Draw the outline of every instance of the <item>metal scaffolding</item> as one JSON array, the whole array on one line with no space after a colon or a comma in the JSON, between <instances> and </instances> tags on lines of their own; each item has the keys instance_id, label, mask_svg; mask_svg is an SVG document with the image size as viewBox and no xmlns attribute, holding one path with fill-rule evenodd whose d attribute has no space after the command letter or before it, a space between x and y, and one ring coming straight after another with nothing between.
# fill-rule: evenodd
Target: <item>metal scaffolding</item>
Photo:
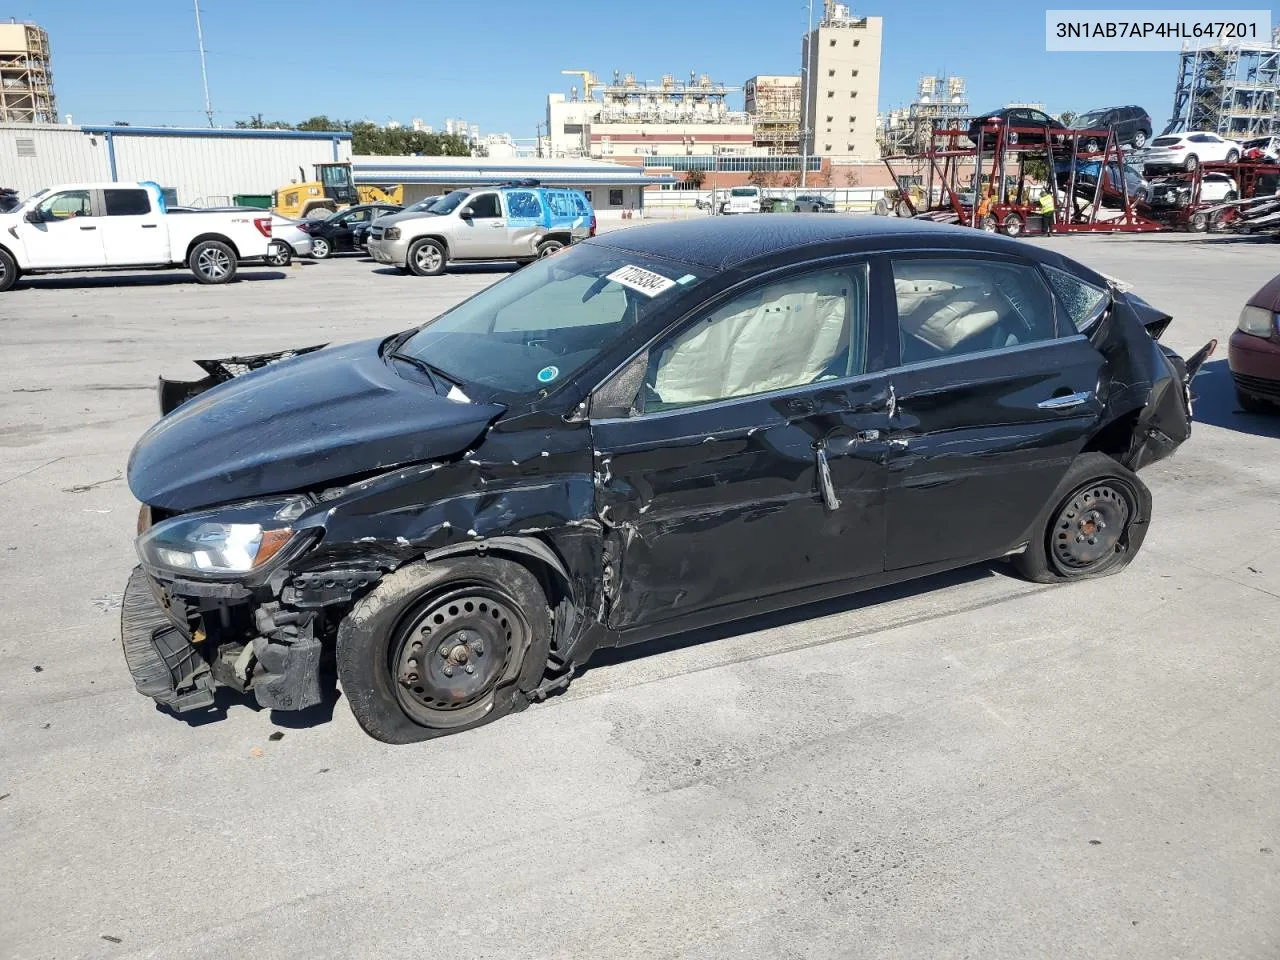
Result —
<instances>
[{"instance_id":1,"label":"metal scaffolding","mask_svg":"<svg viewBox=\"0 0 1280 960\"><path fill-rule=\"evenodd\" d=\"M1280 133L1280 28L1275 29L1269 44L1220 44L1183 50L1180 56L1172 119L1164 132L1211 131L1225 137L1240 139Z\"/></svg>"},{"instance_id":2,"label":"metal scaffolding","mask_svg":"<svg viewBox=\"0 0 1280 960\"><path fill-rule=\"evenodd\" d=\"M801 90L800 77L779 77L755 77L747 82L746 105L753 127L753 146L768 148L771 154L783 155L800 153Z\"/></svg>"},{"instance_id":3,"label":"metal scaffolding","mask_svg":"<svg viewBox=\"0 0 1280 960\"><path fill-rule=\"evenodd\" d=\"M966 82L963 77L940 75L927 75L919 79L917 98L906 110L890 111L880 130L880 145L882 156L895 155L925 150L930 144L937 121L954 120L969 115L970 107L966 92Z\"/></svg>"},{"instance_id":4,"label":"metal scaffolding","mask_svg":"<svg viewBox=\"0 0 1280 960\"><path fill-rule=\"evenodd\" d=\"M0 122L13 123L56 123L58 119L56 100L53 91L48 35L41 27L26 23L0 24Z\"/></svg>"}]
</instances>

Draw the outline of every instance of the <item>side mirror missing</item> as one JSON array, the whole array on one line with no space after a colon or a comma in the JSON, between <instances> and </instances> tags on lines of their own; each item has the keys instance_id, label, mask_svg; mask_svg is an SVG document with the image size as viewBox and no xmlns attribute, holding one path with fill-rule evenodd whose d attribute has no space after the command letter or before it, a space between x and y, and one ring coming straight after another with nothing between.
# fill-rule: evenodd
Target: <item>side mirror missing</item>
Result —
<instances>
[{"instance_id":1,"label":"side mirror missing","mask_svg":"<svg viewBox=\"0 0 1280 960\"><path fill-rule=\"evenodd\" d=\"M43 219L39 211L35 209L27 211L24 216L25 221L32 223L42 223Z\"/></svg>"}]
</instances>

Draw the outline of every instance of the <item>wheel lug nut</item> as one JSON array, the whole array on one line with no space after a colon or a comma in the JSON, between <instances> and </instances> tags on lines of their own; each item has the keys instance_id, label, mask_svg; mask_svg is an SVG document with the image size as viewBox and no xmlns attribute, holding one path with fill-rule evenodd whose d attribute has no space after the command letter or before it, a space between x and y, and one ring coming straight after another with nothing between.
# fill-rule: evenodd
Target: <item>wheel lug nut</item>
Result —
<instances>
[{"instance_id":1,"label":"wheel lug nut","mask_svg":"<svg viewBox=\"0 0 1280 960\"><path fill-rule=\"evenodd\" d=\"M451 666L446 666L443 670L444 675L448 677L453 676L454 671Z\"/></svg>"},{"instance_id":2,"label":"wheel lug nut","mask_svg":"<svg viewBox=\"0 0 1280 960\"><path fill-rule=\"evenodd\" d=\"M474 641L470 647L473 653L474 653L478 656L483 654L484 650L483 644L479 641Z\"/></svg>"},{"instance_id":3,"label":"wheel lug nut","mask_svg":"<svg viewBox=\"0 0 1280 960\"><path fill-rule=\"evenodd\" d=\"M471 664L467 664L464 671L468 674L474 674L475 670L474 666Z\"/></svg>"},{"instance_id":4,"label":"wheel lug nut","mask_svg":"<svg viewBox=\"0 0 1280 960\"><path fill-rule=\"evenodd\" d=\"M438 652L441 657L447 658L450 652L450 648L446 643L440 647Z\"/></svg>"},{"instance_id":5,"label":"wheel lug nut","mask_svg":"<svg viewBox=\"0 0 1280 960\"><path fill-rule=\"evenodd\" d=\"M1076 542L1079 543L1083 542L1085 538L1083 534L1078 534L1076 537Z\"/></svg>"}]
</instances>

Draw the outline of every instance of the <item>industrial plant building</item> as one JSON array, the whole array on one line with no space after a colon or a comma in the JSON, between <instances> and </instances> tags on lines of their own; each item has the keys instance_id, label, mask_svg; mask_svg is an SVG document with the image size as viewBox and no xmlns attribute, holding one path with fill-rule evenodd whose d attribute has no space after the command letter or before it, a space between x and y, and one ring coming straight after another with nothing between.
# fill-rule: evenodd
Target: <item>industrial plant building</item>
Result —
<instances>
[{"instance_id":1,"label":"industrial plant building","mask_svg":"<svg viewBox=\"0 0 1280 960\"><path fill-rule=\"evenodd\" d=\"M822 21L804 39L802 50L804 85L803 122L810 138L812 152L824 157L837 156L870 159L877 156L877 122L883 19L879 17L854 17L846 5L826 0Z\"/></svg>"},{"instance_id":2,"label":"industrial plant building","mask_svg":"<svg viewBox=\"0 0 1280 960\"><path fill-rule=\"evenodd\" d=\"M12 21L0 24L0 123L15 123L22 124L43 123L50 124L58 122L57 104L54 94L48 34L37 25Z\"/></svg>"},{"instance_id":3,"label":"industrial plant building","mask_svg":"<svg viewBox=\"0 0 1280 960\"><path fill-rule=\"evenodd\" d=\"M1168 131L1212 131L1223 137L1237 140L1280 133L1280 27L1276 27L1269 43L1217 43L1183 50L1180 55L1173 112Z\"/></svg>"}]
</instances>

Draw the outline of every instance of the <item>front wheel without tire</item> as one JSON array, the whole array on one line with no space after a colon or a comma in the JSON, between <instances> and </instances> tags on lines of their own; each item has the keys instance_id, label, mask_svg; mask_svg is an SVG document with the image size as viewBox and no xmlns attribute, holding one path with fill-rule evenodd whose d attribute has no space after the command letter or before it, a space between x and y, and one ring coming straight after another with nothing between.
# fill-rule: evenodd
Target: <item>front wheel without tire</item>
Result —
<instances>
[{"instance_id":1,"label":"front wheel without tire","mask_svg":"<svg viewBox=\"0 0 1280 960\"><path fill-rule=\"evenodd\" d=\"M266 259L267 263L273 266L282 267L289 266L292 260L292 250L290 246L282 241L272 241L269 247L269 252Z\"/></svg>"},{"instance_id":2,"label":"front wheel without tire","mask_svg":"<svg viewBox=\"0 0 1280 960\"><path fill-rule=\"evenodd\" d=\"M0 293L12 288L17 281L19 272L14 258L4 249L0 247Z\"/></svg>"},{"instance_id":3,"label":"front wheel without tire","mask_svg":"<svg viewBox=\"0 0 1280 960\"><path fill-rule=\"evenodd\" d=\"M188 265L197 281L203 284L224 284L234 279L237 271L237 262L234 250L225 242L209 240L199 243L192 250L188 260Z\"/></svg>"},{"instance_id":4,"label":"front wheel without tire","mask_svg":"<svg viewBox=\"0 0 1280 960\"><path fill-rule=\"evenodd\" d=\"M439 737L485 724L527 705L527 692L537 687L546 665L551 625L546 596L536 577L521 564L495 558L460 557L408 565L385 579L355 606L339 627L337 646L338 675L354 715L366 733L386 743L408 743Z\"/></svg>"},{"instance_id":5,"label":"front wheel without tire","mask_svg":"<svg viewBox=\"0 0 1280 960\"><path fill-rule=\"evenodd\" d=\"M415 242L408 252L407 265L412 273L420 277L437 276L444 273L447 264L447 260L443 246L437 241L430 239L425 239Z\"/></svg>"},{"instance_id":6,"label":"front wheel without tire","mask_svg":"<svg viewBox=\"0 0 1280 960\"><path fill-rule=\"evenodd\" d=\"M1018 573L1032 582L1053 583L1111 575L1126 567L1141 547L1151 516L1151 496L1146 487L1135 474L1103 453L1086 453L1077 458L1032 529L1032 535L1024 552L1013 557L1013 564Z\"/></svg>"}]
</instances>

